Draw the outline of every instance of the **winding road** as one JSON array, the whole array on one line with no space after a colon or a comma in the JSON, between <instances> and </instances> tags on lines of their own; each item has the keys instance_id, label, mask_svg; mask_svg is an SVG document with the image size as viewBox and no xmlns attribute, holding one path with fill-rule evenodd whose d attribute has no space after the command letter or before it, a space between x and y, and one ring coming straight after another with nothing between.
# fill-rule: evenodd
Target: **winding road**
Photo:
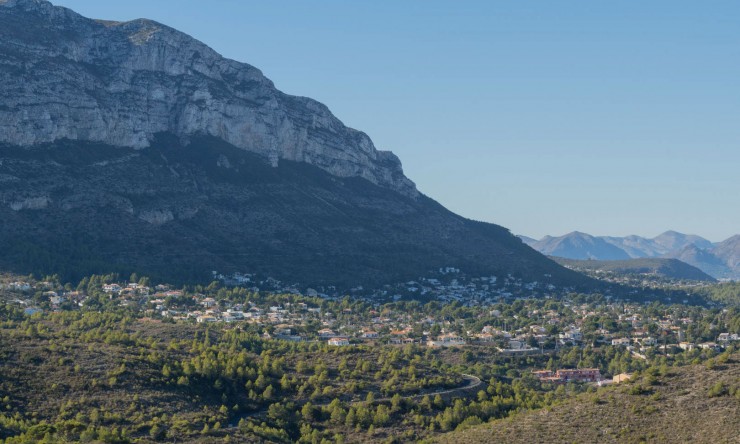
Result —
<instances>
[{"instance_id":1,"label":"winding road","mask_svg":"<svg viewBox=\"0 0 740 444\"><path fill-rule=\"evenodd\" d=\"M477 387L481 385L482 381L477 377L473 375L467 374L461 374L462 377L467 381L466 385L457 388L434 391L429 393L420 394L414 395L402 396L402 399L420 399L425 396L429 396L444 395L454 393L460 391L472 389ZM375 401L387 401L392 398L382 398Z\"/></svg>"}]
</instances>

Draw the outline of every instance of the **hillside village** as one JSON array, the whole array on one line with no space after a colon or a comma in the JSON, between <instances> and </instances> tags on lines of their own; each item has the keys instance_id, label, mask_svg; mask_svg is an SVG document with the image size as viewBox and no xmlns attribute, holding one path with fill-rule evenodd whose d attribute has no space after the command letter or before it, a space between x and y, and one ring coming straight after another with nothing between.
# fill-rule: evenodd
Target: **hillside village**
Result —
<instances>
[{"instance_id":1,"label":"hillside village","mask_svg":"<svg viewBox=\"0 0 740 444\"><path fill-rule=\"evenodd\" d=\"M0 275L0 310L4 312L3 333L6 359L0 392L11 410L0 418L7 437L25 433L38 443L36 432L52 420L58 437L65 433L74 442L109 436L108 442L133 442L129 436L160 442L178 437L226 439L243 441L299 442L406 442L505 418L516 421L520 412L547 407L583 395L626 392L636 397L655 393L655 375L669 377L684 366L699 365L710 371L723 371L740 344L740 310L733 304L712 307L622 300L597 294L542 292L514 282L504 287L490 287L492 279L471 281L456 272L382 289L391 297L380 303L367 297L330 295L323 289L309 291L243 275L241 285L216 279L210 284L177 286L152 282L147 277L87 276L76 285L62 284L54 277ZM55 387L60 401L34 420L41 390L23 391L27 375L45 372L33 380L34 387ZM75 410L89 416L66 412L73 392L84 389L97 395ZM169 398L186 407L187 414L163 418L161 413L177 409ZM477 292L484 303L456 299L467 292ZM80 417L85 427L68 431L64 423ZM711 389L723 396L738 390L730 385ZM129 420L133 406L146 413ZM420 301L408 296L423 291L427 297ZM15 417L24 418L25 425L16 426Z\"/></svg>"},{"instance_id":2,"label":"hillside village","mask_svg":"<svg viewBox=\"0 0 740 444\"><path fill-rule=\"evenodd\" d=\"M533 293L538 284L524 284L511 278L504 279L505 285L495 288L496 277L478 278L468 281L458 278L459 269L440 269L442 278L424 278L374 293L386 296L393 291L388 303L373 302L373 297L352 299L333 296L311 289L302 294L295 288L270 279L258 282L250 275L221 276L208 287L178 288L166 284L150 285L147 278L126 282L96 276L74 288L48 280L19 279L7 275L0 283L0 290L5 298L29 316L39 312L89 309L101 305L126 309L151 320L204 324L247 325L259 332L265 340L300 342L323 342L332 346L417 344L428 347L487 347L498 353L523 356L549 353L563 347L622 347L640 359L659 353L667 354L704 348L718 351L740 340L738 326L728 324L732 314L726 309L709 311L691 306L646 304L576 294L539 296ZM407 298L414 293L430 301L425 304ZM256 285L274 287L274 291L265 291ZM252 286L231 288L225 284Z\"/></svg>"}]
</instances>

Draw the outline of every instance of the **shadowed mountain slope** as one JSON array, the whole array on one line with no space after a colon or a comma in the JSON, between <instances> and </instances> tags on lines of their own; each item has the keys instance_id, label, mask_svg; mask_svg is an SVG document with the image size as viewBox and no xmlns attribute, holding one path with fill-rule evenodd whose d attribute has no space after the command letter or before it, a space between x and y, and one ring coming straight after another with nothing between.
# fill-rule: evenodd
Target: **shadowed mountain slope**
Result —
<instances>
[{"instance_id":1,"label":"shadowed mountain slope","mask_svg":"<svg viewBox=\"0 0 740 444\"><path fill-rule=\"evenodd\" d=\"M0 267L20 272L40 271L76 277L98 271L141 272L168 279L204 281L211 270L256 272L290 282L348 287L360 284L380 284L413 278L444 266L455 266L471 273L518 276L530 281L549 281L573 286L589 282L581 275L565 269L523 244L503 227L461 218L423 195L412 198L359 178L339 178L306 163L284 161L274 168L258 156L212 138L195 140L183 147L176 138L162 136L147 149L137 150L67 141L30 149L0 148L0 174L9 179L0 184L4 203L0 208Z\"/></svg>"}]
</instances>

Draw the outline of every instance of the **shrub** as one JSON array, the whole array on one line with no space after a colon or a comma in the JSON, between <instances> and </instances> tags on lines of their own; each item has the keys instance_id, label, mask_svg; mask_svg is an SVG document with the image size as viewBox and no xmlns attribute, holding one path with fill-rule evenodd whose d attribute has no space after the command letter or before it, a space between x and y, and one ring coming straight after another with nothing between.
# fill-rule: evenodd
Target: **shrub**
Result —
<instances>
[{"instance_id":1,"label":"shrub","mask_svg":"<svg viewBox=\"0 0 740 444\"><path fill-rule=\"evenodd\" d=\"M722 396L728 393L727 387L721 382L718 382L711 387L708 393L708 397L710 398Z\"/></svg>"}]
</instances>

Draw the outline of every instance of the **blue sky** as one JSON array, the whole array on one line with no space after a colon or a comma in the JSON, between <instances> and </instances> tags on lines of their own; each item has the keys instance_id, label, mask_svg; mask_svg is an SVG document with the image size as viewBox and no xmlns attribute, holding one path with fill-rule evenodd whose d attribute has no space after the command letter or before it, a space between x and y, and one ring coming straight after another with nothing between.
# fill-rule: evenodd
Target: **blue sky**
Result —
<instances>
[{"instance_id":1,"label":"blue sky","mask_svg":"<svg viewBox=\"0 0 740 444\"><path fill-rule=\"evenodd\" d=\"M669 229L698 234L718 242L740 231L740 1L510 1L359 1L129 0L120 3L95 0L58 0L53 3L68 7L88 17L122 20L144 17L160 21L198 38L225 56L257 66L284 92L318 99L349 126L368 132L378 148L394 151L420 190L463 216L504 225L515 233L538 237L577 230L599 235L656 235Z\"/></svg>"}]
</instances>

